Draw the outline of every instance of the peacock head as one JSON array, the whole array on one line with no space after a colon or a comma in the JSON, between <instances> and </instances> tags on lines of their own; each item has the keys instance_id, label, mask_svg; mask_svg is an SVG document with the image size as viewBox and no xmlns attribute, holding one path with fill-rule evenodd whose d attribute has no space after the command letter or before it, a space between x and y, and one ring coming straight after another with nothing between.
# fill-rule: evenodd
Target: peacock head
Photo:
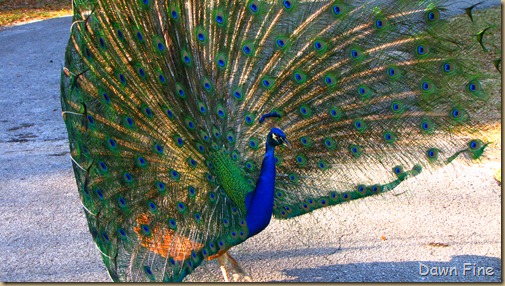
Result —
<instances>
[{"instance_id":1,"label":"peacock head","mask_svg":"<svg viewBox=\"0 0 505 286\"><path fill-rule=\"evenodd\" d=\"M280 145L285 144L289 147L290 147L290 145L286 137L286 136L282 130L278 128L272 128L267 137L267 143L266 141L267 146L270 146L275 147Z\"/></svg>"}]
</instances>

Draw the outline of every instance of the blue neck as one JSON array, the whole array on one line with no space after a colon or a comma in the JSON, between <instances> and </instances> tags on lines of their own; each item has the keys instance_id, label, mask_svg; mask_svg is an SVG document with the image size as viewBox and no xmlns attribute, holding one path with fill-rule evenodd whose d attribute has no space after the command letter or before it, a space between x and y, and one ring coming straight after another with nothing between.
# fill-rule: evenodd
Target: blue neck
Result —
<instances>
[{"instance_id":1,"label":"blue neck","mask_svg":"<svg viewBox=\"0 0 505 286\"><path fill-rule=\"evenodd\" d=\"M252 237L267 227L270 221L272 215L276 174L274 150L275 146L271 146L267 142L266 147L266 152L262 164L261 172L254 191L249 193L246 198L246 211L247 213L246 220L249 231L248 237Z\"/></svg>"}]
</instances>

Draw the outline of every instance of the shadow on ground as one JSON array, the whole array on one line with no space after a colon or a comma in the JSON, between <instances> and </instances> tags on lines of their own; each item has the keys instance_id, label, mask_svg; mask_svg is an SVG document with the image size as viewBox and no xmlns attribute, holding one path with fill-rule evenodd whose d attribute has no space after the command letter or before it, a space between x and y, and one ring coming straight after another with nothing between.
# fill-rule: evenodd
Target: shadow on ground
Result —
<instances>
[{"instance_id":1,"label":"shadow on ground","mask_svg":"<svg viewBox=\"0 0 505 286\"><path fill-rule=\"evenodd\" d=\"M434 261L381 262L338 264L313 268L296 268L284 270L284 274L293 278L292 279L273 281L271 282L501 282L501 259L496 257L465 255L456 256L448 262ZM419 278L412 281L413 277Z\"/></svg>"}]
</instances>

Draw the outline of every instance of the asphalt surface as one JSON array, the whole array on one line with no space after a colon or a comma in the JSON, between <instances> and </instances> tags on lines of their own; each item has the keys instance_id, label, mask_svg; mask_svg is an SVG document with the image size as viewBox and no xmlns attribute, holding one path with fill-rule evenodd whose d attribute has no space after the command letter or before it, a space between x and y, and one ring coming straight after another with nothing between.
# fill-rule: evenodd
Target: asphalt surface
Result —
<instances>
[{"instance_id":1,"label":"asphalt surface","mask_svg":"<svg viewBox=\"0 0 505 286\"><path fill-rule=\"evenodd\" d=\"M336 207L320 210L296 220L274 221L265 231L234 248L230 252L252 276L255 281L413 282L428 281L501 282L501 189L492 176L501 164L500 154L484 158L481 164L467 165L457 162L432 175L423 173L418 180L403 185L395 193ZM65 127L61 117L59 94L59 80L71 19L66 17L17 26L0 32L0 281L50 282L104 282L110 280L88 230L77 192L69 155ZM186 281L223 281L217 262L209 262L199 267ZM484 274L472 271L480 267L488 271ZM489 1L485 5L497 5L497 1ZM450 269L450 275L441 273L444 269ZM458 2L463 7L469 2Z\"/></svg>"}]
</instances>

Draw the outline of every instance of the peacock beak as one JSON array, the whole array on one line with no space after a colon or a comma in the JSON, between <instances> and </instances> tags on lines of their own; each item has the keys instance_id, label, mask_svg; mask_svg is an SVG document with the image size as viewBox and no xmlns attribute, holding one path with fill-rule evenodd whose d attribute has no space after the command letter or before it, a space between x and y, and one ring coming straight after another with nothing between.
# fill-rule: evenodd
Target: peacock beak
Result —
<instances>
[{"instance_id":1,"label":"peacock beak","mask_svg":"<svg viewBox=\"0 0 505 286\"><path fill-rule=\"evenodd\" d=\"M290 149L292 148L291 144L289 142L286 138L283 138L282 140L285 145Z\"/></svg>"}]
</instances>

